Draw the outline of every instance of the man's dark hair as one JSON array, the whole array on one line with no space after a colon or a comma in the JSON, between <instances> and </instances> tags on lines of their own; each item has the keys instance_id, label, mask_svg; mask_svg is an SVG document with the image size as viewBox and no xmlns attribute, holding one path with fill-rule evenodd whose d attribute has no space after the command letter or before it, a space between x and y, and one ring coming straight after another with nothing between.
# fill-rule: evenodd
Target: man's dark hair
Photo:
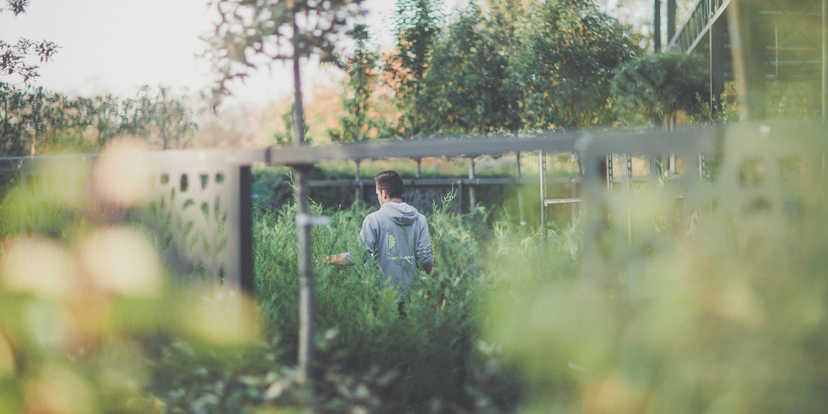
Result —
<instances>
[{"instance_id":1,"label":"man's dark hair","mask_svg":"<svg viewBox=\"0 0 828 414\"><path fill-rule=\"evenodd\" d=\"M377 175L374 179L377 188L381 190L387 190L389 198L399 198L403 195L404 187L403 180L397 172L393 171L384 171Z\"/></svg>"}]
</instances>

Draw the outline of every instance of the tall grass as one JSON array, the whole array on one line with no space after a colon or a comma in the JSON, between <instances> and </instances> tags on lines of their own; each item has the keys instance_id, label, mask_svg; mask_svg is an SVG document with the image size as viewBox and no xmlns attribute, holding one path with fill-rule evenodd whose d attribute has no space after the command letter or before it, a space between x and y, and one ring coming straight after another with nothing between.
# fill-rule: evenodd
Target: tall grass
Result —
<instances>
[{"instance_id":1,"label":"tall grass","mask_svg":"<svg viewBox=\"0 0 828 414\"><path fill-rule=\"evenodd\" d=\"M345 267L323 266L319 260L314 270L317 326L321 335L328 334L324 349L336 355L338 365L346 372L363 372L372 368L393 374L394 378L382 396L399 410L427 411L431 408L454 406L472 409L475 405L474 385L482 382L472 373L483 368L486 358L478 349L481 298L493 285L482 270L480 258L488 249L485 220L474 215L463 217L453 214L447 209L453 194L429 211L429 223L439 276L434 278L422 273L404 299L407 318L401 318L397 305L399 293L393 288L384 284L379 268L361 264ZM284 361L294 363L298 317L294 207L288 206L277 212L259 211L255 221L257 294L263 310L268 337L283 350ZM348 251L358 258L364 255L358 236L363 217L370 212L357 207L333 213L331 227L313 229L314 257ZM504 405L514 404L520 391L502 380L496 395ZM313 204L311 211L318 214L322 207Z\"/></svg>"}]
</instances>

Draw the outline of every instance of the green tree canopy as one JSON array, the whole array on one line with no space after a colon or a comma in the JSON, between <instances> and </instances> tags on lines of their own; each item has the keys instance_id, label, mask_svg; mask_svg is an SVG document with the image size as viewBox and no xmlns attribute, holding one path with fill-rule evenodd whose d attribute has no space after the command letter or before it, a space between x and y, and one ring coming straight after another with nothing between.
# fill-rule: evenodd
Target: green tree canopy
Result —
<instances>
[{"instance_id":1,"label":"green tree canopy","mask_svg":"<svg viewBox=\"0 0 828 414\"><path fill-rule=\"evenodd\" d=\"M431 61L426 78L424 95L427 99L429 130L443 132L488 132L500 130L517 130L520 124L519 91L508 88L504 81L507 77L509 45L505 43L499 26L486 17L478 6L471 4L461 11L434 44Z\"/></svg>"},{"instance_id":2,"label":"green tree canopy","mask_svg":"<svg viewBox=\"0 0 828 414\"><path fill-rule=\"evenodd\" d=\"M123 105L120 132L124 132L143 136L151 142L156 142L162 149L186 147L191 144L190 139L198 128L193 119L193 115L187 96L174 94L168 86L160 85L155 92L148 85L140 87L135 98L124 101ZM99 110L107 110L106 106L101 106Z\"/></svg>"},{"instance_id":3,"label":"green tree canopy","mask_svg":"<svg viewBox=\"0 0 828 414\"><path fill-rule=\"evenodd\" d=\"M600 11L592 0L560 0L539 3L531 6L526 12L527 19L520 25L518 33L522 41L510 60L509 70L511 87L523 91L522 109L524 123L528 128L541 129L585 127L610 123L612 115L609 109L611 94L610 82L613 76L613 67L638 55L638 50L628 29Z\"/></svg>"},{"instance_id":4,"label":"green tree canopy","mask_svg":"<svg viewBox=\"0 0 828 414\"><path fill-rule=\"evenodd\" d=\"M699 54L669 53L659 53L646 55L622 64L616 70L616 75L612 82L613 94L615 98L613 110L618 116L619 121L625 124L634 124L651 123L655 125L661 125L682 110L689 116L706 116L708 109L706 104L709 100L709 69L705 58Z\"/></svg>"},{"instance_id":5,"label":"green tree canopy","mask_svg":"<svg viewBox=\"0 0 828 414\"><path fill-rule=\"evenodd\" d=\"M156 91L146 85L140 88L135 98L121 99L112 95L70 98L63 94L50 92L44 88L27 85L22 88L15 88L5 83L0 83L0 154L4 156L14 156L72 152L97 152L115 137L121 135L133 135L141 137L163 149L188 146L191 137L197 129L187 96L172 93L170 88L162 85Z\"/></svg>"},{"instance_id":6,"label":"green tree canopy","mask_svg":"<svg viewBox=\"0 0 828 414\"><path fill-rule=\"evenodd\" d=\"M356 43L356 47L352 55L346 59L346 78L341 101L347 115L339 118L341 129L328 129L329 136L333 142L353 142L368 139L371 128L382 127L368 117L371 106L371 97L378 81L377 67L379 58L378 52L369 48L369 35L367 26L358 23L348 34Z\"/></svg>"},{"instance_id":7,"label":"green tree canopy","mask_svg":"<svg viewBox=\"0 0 828 414\"><path fill-rule=\"evenodd\" d=\"M395 34L397 42L393 51L386 61L384 67L387 77L387 81L395 94L395 103L401 114L396 127L396 133L404 137L411 137L423 132L424 117L428 115L424 103L429 97L424 94L426 72L430 66L432 46L441 30L441 17L439 10L442 5L442 0L397 0L397 17L395 23Z\"/></svg>"}]
</instances>

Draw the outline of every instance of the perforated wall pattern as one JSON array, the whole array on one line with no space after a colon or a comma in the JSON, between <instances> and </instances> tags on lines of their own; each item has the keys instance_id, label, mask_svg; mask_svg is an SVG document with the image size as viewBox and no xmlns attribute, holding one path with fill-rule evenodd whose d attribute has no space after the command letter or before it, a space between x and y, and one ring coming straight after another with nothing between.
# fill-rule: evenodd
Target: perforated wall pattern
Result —
<instances>
[{"instance_id":1,"label":"perforated wall pattern","mask_svg":"<svg viewBox=\"0 0 828 414\"><path fill-rule=\"evenodd\" d=\"M57 222L82 219L105 224L127 223L147 236L152 241L173 274L195 283L206 283L211 286L252 287L252 274L244 274L251 266L243 264L245 255L252 261L252 242L249 238L250 211L249 188L249 164L265 160L265 150L199 150L108 154L93 156L44 157L24 158L20 164L22 227L26 232L53 232Z\"/></svg>"}]
</instances>

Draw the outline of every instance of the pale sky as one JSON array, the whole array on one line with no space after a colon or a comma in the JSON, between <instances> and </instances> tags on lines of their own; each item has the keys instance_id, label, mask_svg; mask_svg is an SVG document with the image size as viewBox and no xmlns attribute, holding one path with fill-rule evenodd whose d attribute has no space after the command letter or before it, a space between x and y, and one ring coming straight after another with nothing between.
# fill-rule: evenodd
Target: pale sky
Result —
<instances>
[{"instance_id":1,"label":"pale sky","mask_svg":"<svg viewBox=\"0 0 828 414\"><path fill-rule=\"evenodd\" d=\"M199 36L209 34L213 28L206 0L31 0L27 12L16 17L8 10L0 13L0 39L13 44L21 37L37 40L45 39L56 42L61 48L52 61L40 67L40 77L33 83L54 91L80 95L111 93L124 97L134 95L138 86L165 84L177 90L186 87L194 95L209 85L211 77L209 63L196 55L205 47ZM234 85L231 91L239 103L261 105L280 100L292 91L292 76L286 68L276 68L272 74L265 71L249 79L245 85ZM369 13L365 19L372 31L372 36L391 42L390 30L396 2L392 0L365 0L364 7ZM307 65L304 81L310 86L315 82L331 82L331 75ZM447 0L450 7L465 4L465 0Z\"/></svg>"},{"instance_id":2,"label":"pale sky","mask_svg":"<svg viewBox=\"0 0 828 414\"><path fill-rule=\"evenodd\" d=\"M121 97L134 96L138 86L146 84L155 87L163 83L178 91L186 87L192 97L208 87L212 78L207 60L196 56L204 50L205 44L199 37L211 33L213 26L207 0L30 0L27 12L16 17L8 10L0 13L0 40L15 44L20 37L56 42L61 48L52 61L40 67L40 76L33 84L66 94L87 96L104 93L112 93ZM292 92L292 74L282 63L276 63L271 74L266 69L247 80L246 84L236 84L231 87L234 98L227 100L226 105L240 104L260 106L279 101ZM392 29L396 0L364 0L364 8L368 13L364 19L378 43L389 46L393 43ZM646 23L652 0L599 0L611 14L636 15L621 19ZM306 64L303 70L305 92L311 91L314 83L333 84L338 74L336 68L319 69L315 64ZM444 0L449 10L465 5L469 0ZM695 0L679 0L681 8L688 8ZM0 5L6 6L5 0L0 0ZM0 80L10 81L7 76Z\"/></svg>"}]
</instances>

